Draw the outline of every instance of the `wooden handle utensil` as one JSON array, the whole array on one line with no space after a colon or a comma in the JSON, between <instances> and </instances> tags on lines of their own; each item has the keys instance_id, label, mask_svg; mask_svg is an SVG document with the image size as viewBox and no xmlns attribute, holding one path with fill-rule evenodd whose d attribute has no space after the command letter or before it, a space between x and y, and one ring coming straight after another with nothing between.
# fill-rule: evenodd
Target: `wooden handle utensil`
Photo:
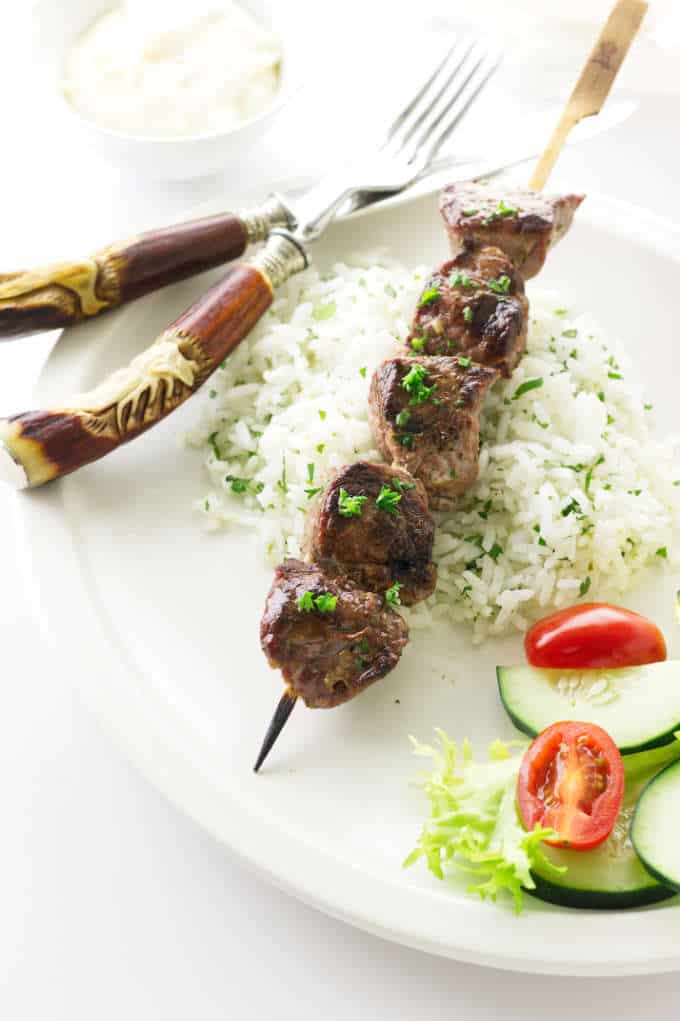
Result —
<instances>
[{"instance_id":1,"label":"wooden handle utensil","mask_svg":"<svg viewBox=\"0 0 680 1021\"><path fill-rule=\"evenodd\" d=\"M7 480L19 488L39 486L98 459L155 425L193 394L248 333L271 304L275 287L306 266L306 255L286 232L273 232L266 246L252 260L229 269L225 276L166 329L146 350L95 388L52 409L31 411L0 420L0 473L4 467Z\"/></svg>"},{"instance_id":2,"label":"wooden handle utensil","mask_svg":"<svg viewBox=\"0 0 680 1021\"><path fill-rule=\"evenodd\" d=\"M646 0L619 0L611 12L583 69L554 131L535 168L529 183L530 189L538 191L544 187L572 128L586 117L597 114L603 106L630 46L638 31L648 7Z\"/></svg>"},{"instance_id":3,"label":"wooden handle utensil","mask_svg":"<svg viewBox=\"0 0 680 1021\"><path fill-rule=\"evenodd\" d=\"M289 217L279 198L273 197L260 207L238 213L224 213L140 234L125 241L115 243L80 261L59 263L32 270L0 275L0 337L14 337L33 332L70 326L170 284L240 257L250 243L265 240L272 228L289 226Z\"/></svg>"}]
</instances>

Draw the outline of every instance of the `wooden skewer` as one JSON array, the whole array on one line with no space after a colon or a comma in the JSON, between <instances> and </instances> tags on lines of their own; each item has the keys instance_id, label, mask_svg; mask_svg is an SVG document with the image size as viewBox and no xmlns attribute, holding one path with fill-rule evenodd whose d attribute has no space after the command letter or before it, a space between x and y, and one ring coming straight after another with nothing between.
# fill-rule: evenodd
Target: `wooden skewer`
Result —
<instances>
[{"instance_id":1,"label":"wooden skewer","mask_svg":"<svg viewBox=\"0 0 680 1021\"><path fill-rule=\"evenodd\" d=\"M529 183L529 188L538 192L544 187L571 130L584 118L595 115L601 110L633 40L637 33L648 7L646 0L618 0L601 32L573 90L559 121L546 147L538 161Z\"/></svg>"},{"instance_id":2,"label":"wooden skewer","mask_svg":"<svg viewBox=\"0 0 680 1021\"><path fill-rule=\"evenodd\" d=\"M298 698L287 689L280 700L265 736L259 753L254 766L254 772L257 773L267 757L288 719Z\"/></svg>"},{"instance_id":3,"label":"wooden skewer","mask_svg":"<svg viewBox=\"0 0 680 1021\"><path fill-rule=\"evenodd\" d=\"M537 192L543 188L572 128L583 118L597 114L602 108L633 39L637 32L648 7L646 0L619 0L612 11L584 67L550 140L536 166L529 187ZM254 772L258 772L283 729L297 701L297 697L287 688L278 704L254 766Z\"/></svg>"}]
</instances>

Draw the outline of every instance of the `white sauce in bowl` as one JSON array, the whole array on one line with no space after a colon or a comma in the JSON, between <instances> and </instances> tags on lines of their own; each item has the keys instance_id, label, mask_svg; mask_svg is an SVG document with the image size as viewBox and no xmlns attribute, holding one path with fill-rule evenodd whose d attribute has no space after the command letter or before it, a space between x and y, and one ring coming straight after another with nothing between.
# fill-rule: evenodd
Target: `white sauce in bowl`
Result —
<instances>
[{"instance_id":1,"label":"white sauce in bowl","mask_svg":"<svg viewBox=\"0 0 680 1021\"><path fill-rule=\"evenodd\" d=\"M174 0L131 0L97 19L77 40L66 61L63 86L65 98L82 115L102 127L135 136L176 138L231 130L270 107L280 87L281 42L232 0Z\"/></svg>"}]
</instances>

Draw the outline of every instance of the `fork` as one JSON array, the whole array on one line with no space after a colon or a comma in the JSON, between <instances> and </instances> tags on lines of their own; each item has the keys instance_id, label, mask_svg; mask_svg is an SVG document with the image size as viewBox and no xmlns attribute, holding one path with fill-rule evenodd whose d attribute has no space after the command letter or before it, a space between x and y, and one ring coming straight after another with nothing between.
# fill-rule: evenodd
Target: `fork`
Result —
<instances>
[{"instance_id":1,"label":"fork","mask_svg":"<svg viewBox=\"0 0 680 1021\"><path fill-rule=\"evenodd\" d=\"M79 264L68 264L0 278L0 331L17 333L26 328L49 328L77 321L242 254L250 241L266 240L266 244L246 262L235 265L126 367L115 372L95 388L52 409L27 412L0 419L0 476L18 488L34 487L71 472L111 452L163 419L197 390L250 331L272 303L275 288L309 265L308 245L320 237L343 205L368 192L394 196L426 173L441 148L497 68L500 58L470 39L455 43L393 123L375 150L329 176L296 200L274 194L261 207L239 214L230 213L140 236L131 242L114 245Z\"/></svg>"}]
</instances>

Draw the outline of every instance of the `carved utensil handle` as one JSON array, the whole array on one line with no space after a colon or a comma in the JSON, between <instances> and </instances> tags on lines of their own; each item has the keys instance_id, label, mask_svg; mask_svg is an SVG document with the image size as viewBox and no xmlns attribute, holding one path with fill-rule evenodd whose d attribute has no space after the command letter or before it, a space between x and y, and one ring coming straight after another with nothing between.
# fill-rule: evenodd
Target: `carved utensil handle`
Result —
<instances>
[{"instance_id":1,"label":"carved utensil handle","mask_svg":"<svg viewBox=\"0 0 680 1021\"><path fill-rule=\"evenodd\" d=\"M273 232L266 246L249 261L229 269L226 275L176 320L147 349L92 390L56 408L22 413L0 420L0 476L18 488L35 487L69 473L103 456L152 427L192 395L249 332L272 302L274 288L308 264L304 250L286 231Z\"/></svg>"},{"instance_id":2,"label":"carved utensil handle","mask_svg":"<svg viewBox=\"0 0 680 1021\"><path fill-rule=\"evenodd\" d=\"M65 262L27 271L0 275L0 337L15 337L23 334L72 325L167 285L242 256L249 243L265 240L272 228L289 226L289 216L280 199L273 195L264 205L247 211L220 214L145 233L111 245L80 262Z\"/></svg>"}]
</instances>

